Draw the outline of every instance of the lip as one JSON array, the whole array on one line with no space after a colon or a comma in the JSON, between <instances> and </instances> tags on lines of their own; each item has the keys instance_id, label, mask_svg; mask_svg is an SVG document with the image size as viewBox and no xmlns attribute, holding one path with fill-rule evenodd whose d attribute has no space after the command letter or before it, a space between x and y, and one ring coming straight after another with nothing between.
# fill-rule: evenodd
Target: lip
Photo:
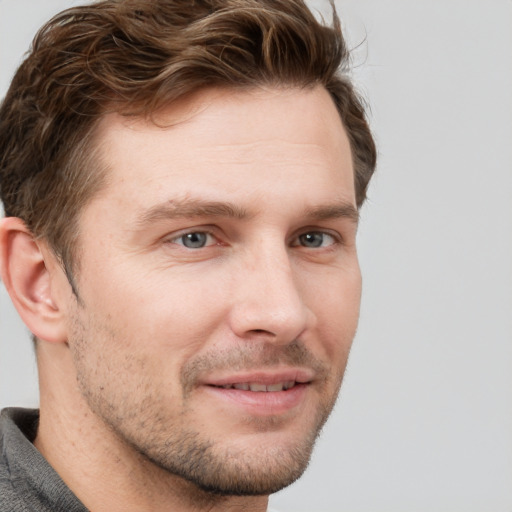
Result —
<instances>
[{"instance_id":1,"label":"lip","mask_svg":"<svg viewBox=\"0 0 512 512\"><path fill-rule=\"evenodd\" d=\"M236 384L248 382L254 382L263 384L268 386L282 382L294 381L300 384L307 384L314 380L314 371L302 368L289 368L287 369L281 369L273 371L265 370L246 372L241 372L234 374L219 375L209 378L204 379L202 384L217 387L219 387L231 384Z\"/></svg>"},{"instance_id":2,"label":"lip","mask_svg":"<svg viewBox=\"0 0 512 512\"><path fill-rule=\"evenodd\" d=\"M314 377L314 372L306 369L283 369L276 371L270 371L266 370L216 376L202 382L202 387L211 397L222 402L231 410L239 410L246 414L257 416L276 416L291 412L295 409L299 409L305 402L307 394ZM221 387L233 384L250 383L256 383L269 386L294 380L295 384L292 388L280 391L254 391Z\"/></svg>"}]
</instances>

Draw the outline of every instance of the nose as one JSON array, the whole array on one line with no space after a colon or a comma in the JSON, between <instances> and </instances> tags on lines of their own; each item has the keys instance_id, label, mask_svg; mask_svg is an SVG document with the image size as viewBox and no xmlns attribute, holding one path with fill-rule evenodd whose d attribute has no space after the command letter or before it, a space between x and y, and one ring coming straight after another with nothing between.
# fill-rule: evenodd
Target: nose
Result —
<instances>
[{"instance_id":1,"label":"nose","mask_svg":"<svg viewBox=\"0 0 512 512\"><path fill-rule=\"evenodd\" d=\"M302 333L315 324L315 316L305 302L299 276L285 248L280 251L270 250L265 253L260 249L257 254L253 254L246 258L233 282L233 300L230 315L230 323L232 331L241 339L263 339L276 343L286 344L298 338Z\"/></svg>"}]
</instances>

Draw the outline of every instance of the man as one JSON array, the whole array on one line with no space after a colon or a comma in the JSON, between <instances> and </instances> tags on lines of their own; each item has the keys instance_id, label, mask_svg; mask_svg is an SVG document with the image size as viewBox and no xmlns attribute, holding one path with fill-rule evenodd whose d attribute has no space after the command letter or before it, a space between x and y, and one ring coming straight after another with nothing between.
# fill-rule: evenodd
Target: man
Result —
<instances>
[{"instance_id":1,"label":"man","mask_svg":"<svg viewBox=\"0 0 512 512\"><path fill-rule=\"evenodd\" d=\"M358 213L375 166L375 149L360 102L343 72L348 58L336 15L332 27L322 26L300 0L154 0L107 0L63 12L41 29L26 60L16 74L0 110L0 189L6 215L0 226L1 276L14 304L35 339L40 385L40 411L8 409L1 416L0 509L70 511L266 511L269 495L295 481L305 470L316 438L336 400L358 319L361 285L355 242Z\"/></svg>"}]
</instances>

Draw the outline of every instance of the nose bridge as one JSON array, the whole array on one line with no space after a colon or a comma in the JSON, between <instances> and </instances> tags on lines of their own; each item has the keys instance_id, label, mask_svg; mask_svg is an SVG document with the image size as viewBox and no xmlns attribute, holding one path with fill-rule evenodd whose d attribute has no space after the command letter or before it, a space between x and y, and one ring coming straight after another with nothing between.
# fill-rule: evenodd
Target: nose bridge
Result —
<instances>
[{"instance_id":1,"label":"nose bridge","mask_svg":"<svg viewBox=\"0 0 512 512\"><path fill-rule=\"evenodd\" d=\"M253 336L256 334L270 336L274 341L289 342L297 338L306 328L311 315L304 301L291 258L284 243L275 242L259 244L258 250L248 251L243 260L240 282L236 285L238 289L235 298L232 314L232 326L237 335L241 337Z\"/></svg>"}]
</instances>

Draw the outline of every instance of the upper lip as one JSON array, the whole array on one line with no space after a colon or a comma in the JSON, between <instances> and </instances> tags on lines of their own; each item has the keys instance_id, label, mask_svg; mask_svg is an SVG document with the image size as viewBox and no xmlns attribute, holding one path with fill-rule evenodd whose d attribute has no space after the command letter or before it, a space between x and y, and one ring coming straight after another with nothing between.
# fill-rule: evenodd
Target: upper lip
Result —
<instances>
[{"instance_id":1,"label":"upper lip","mask_svg":"<svg viewBox=\"0 0 512 512\"><path fill-rule=\"evenodd\" d=\"M287 368L289 369L269 370L263 370L244 372L238 372L234 374L214 376L203 380L203 384L213 386L222 386L245 383L253 383L262 384L267 386L281 383L293 381L297 383L310 383L314 378L314 373L312 370L303 368Z\"/></svg>"}]
</instances>

